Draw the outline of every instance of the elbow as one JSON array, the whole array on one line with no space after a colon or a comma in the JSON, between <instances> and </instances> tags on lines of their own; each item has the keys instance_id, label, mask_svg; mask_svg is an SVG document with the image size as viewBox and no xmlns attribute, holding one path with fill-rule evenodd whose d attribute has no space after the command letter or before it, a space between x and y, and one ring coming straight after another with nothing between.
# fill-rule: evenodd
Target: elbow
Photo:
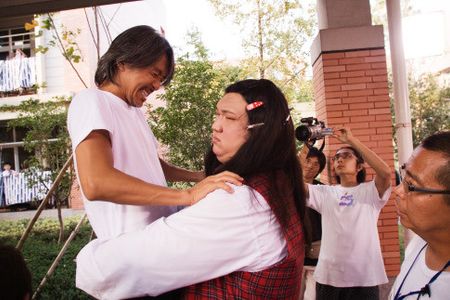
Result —
<instances>
[{"instance_id":1,"label":"elbow","mask_svg":"<svg viewBox=\"0 0 450 300\"><path fill-rule=\"evenodd\" d=\"M387 165L382 171L377 174L379 177L386 181L390 181L391 177L391 170Z\"/></svg>"},{"instance_id":2,"label":"elbow","mask_svg":"<svg viewBox=\"0 0 450 300\"><path fill-rule=\"evenodd\" d=\"M97 179L91 179L85 181L81 183L81 185L85 198L90 201L98 200L103 198L103 195L101 185Z\"/></svg>"}]
</instances>

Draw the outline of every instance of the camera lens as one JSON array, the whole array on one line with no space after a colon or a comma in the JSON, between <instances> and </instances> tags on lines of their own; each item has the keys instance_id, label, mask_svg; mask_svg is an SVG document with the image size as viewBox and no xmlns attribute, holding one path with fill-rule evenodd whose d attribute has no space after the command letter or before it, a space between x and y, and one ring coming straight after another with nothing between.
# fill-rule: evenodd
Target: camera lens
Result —
<instances>
[{"instance_id":1,"label":"camera lens","mask_svg":"<svg viewBox=\"0 0 450 300\"><path fill-rule=\"evenodd\" d=\"M306 141L310 138L311 134L310 130L309 130L308 126L302 125L300 126L298 126L295 131L296 138L300 141Z\"/></svg>"}]
</instances>

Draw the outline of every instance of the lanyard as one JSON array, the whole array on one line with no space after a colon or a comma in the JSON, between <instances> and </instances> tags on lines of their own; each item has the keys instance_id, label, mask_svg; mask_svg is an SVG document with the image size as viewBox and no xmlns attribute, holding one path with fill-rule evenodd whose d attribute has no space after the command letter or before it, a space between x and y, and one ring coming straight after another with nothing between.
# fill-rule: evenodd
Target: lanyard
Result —
<instances>
[{"instance_id":1,"label":"lanyard","mask_svg":"<svg viewBox=\"0 0 450 300\"><path fill-rule=\"evenodd\" d=\"M401 300L411 295L418 294L417 300L421 296L426 294L430 297L431 297L431 293L430 286L440 275L449 265L450 267L450 260L445 264L443 268L434 275L426 285L419 290L410 292L408 294L404 295L400 295L400 292L402 287L412 268L416 262L421 253L425 248L428 244L425 244L418 253L415 258L408 271L402 281L398 289L394 298L394 300Z\"/></svg>"}]
</instances>

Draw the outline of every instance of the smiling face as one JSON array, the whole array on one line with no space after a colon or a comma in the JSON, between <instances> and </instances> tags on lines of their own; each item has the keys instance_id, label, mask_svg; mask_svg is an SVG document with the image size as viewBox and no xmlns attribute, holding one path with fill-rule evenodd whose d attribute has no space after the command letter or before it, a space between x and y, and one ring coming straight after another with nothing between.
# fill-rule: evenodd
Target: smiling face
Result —
<instances>
[{"instance_id":1,"label":"smiling face","mask_svg":"<svg viewBox=\"0 0 450 300\"><path fill-rule=\"evenodd\" d=\"M444 195L408 191L407 186L410 184L418 188L424 188L440 190L445 190L445 187L436 180L435 175L438 174L438 169L447 163L447 159L440 153L418 147L413 153L410 159L405 165L405 174L402 183L394 189L397 208L401 223L406 227L412 230L424 238L441 233L448 233L450 229L450 205L445 202Z\"/></svg>"},{"instance_id":2,"label":"smiling face","mask_svg":"<svg viewBox=\"0 0 450 300\"><path fill-rule=\"evenodd\" d=\"M125 64L120 64L116 75L117 87L113 93L132 106L138 107L142 107L148 96L153 92L159 89L167 75L167 60L166 55L162 55L153 65L142 68L133 68Z\"/></svg>"},{"instance_id":3,"label":"smiling face","mask_svg":"<svg viewBox=\"0 0 450 300\"><path fill-rule=\"evenodd\" d=\"M318 174L320 169L320 165L319 161L317 157L312 156L305 159L304 164L302 164L303 176L304 180L308 183L311 183L313 180Z\"/></svg>"},{"instance_id":4,"label":"smiling face","mask_svg":"<svg viewBox=\"0 0 450 300\"><path fill-rule=\"evenodd\" d=\"M248 117L246 111L246 107L247 103L241 95L237 93L226 93L218 103L217 106L215 119L212 126L212 150L219 161L223 164L230 160L237 152L242 145L247 141L249 133L247 129L248 121Z\"/></svg>"}]
</instances>

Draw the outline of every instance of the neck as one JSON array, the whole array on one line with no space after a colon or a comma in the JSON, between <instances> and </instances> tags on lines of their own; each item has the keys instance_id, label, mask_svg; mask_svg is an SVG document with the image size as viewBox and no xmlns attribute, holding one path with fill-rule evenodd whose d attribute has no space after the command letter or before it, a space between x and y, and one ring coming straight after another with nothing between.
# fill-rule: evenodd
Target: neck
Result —
<instances>
[{"instance_id":1,"label":"neck","mask_svg":"<svg viewBox=\"0 0 450 300\"><path fill-rule=\"evenodd\" d=\"M124 100L124 96L123 95L120 91L120 89L118 85L111 82L104 82L103 84L99 86L99 89L105 91L109 92L120 98Z\"/></svg>"},{"instance_id":2,"label":"neck","mask_svg":"<svg viewBox=\"0 0 450 300\"><path fill-rule=\"evenodd\" d=\"M312 184L314 179L315 178L303 178L304 183Z\"/></svg>"},{"instance_id":3,"label":"neck","mask_svg":"<svg viewBox=\"0 0 450 300\"><path fill-rule=\"evenodd\" d=\"M343 174L345 175L340 175L340 182L341 186L346 187L351 187L356 186L360 183L358 183L355 175L347 175Z\"/></svg>"},{"instance_id":4,"label":"neck","mask_svg":"<svg viewBox=\"0 0 450 300\"><path fill-rule=\"evenodd\" d=\"M450 260L450 245L448 241L450 240L450 233L446 233L445 237L436 238L432 239L427 239L428 245L426 252L426 264L430 269L438 271ZM450 270L448 269L445 271L450 272Z\"/></svg>"}]
</instances>

